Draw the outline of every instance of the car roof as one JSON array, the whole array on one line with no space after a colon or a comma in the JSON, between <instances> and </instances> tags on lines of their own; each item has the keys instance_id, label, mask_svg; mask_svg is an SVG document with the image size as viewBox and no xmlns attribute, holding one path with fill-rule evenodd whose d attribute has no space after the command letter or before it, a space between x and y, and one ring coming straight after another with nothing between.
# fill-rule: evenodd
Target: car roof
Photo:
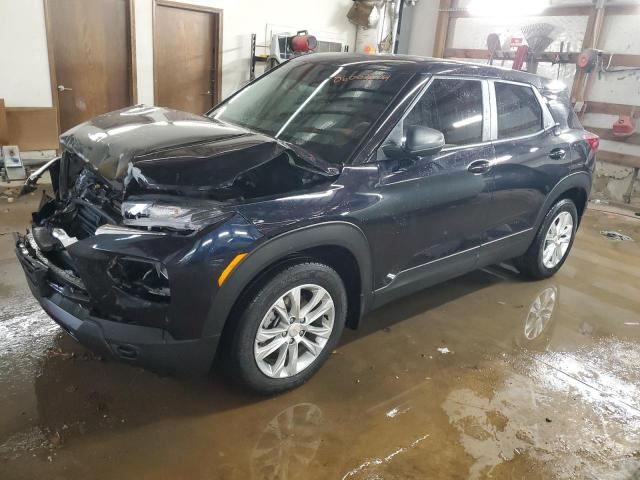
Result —
<instances>
[{"instance_id":1,"label":"car roof","mask_svg":"<svg viewBox=\"0 0 640 480\"><path fill-rule=\"evenodd\" d=\"M489 65L436 58L407 55L385 54L374 54L376 55L345 53L312 53L314 54L303 55L292 60L298 62L326 64L345 67L359 65L368 65L373 69L377 69L417 73L486 78L490 78L527 83L542 89L550 80L531 73Z\"/></svg>"}]
</instances>

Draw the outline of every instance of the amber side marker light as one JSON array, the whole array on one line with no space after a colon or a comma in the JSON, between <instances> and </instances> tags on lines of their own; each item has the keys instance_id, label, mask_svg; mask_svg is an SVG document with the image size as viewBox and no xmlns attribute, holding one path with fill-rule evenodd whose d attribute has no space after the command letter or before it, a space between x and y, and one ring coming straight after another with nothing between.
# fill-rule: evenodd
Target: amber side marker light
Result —
<instances>
[{"instance_id":1,"label":"amber side marker light","mask_svg":"<svg viewBox=\"0 0 640 480\"><path fill-rule=\"evenodd\" d=\"M247 253L243 253L235 256L231 262L227 266L220 275L218 279L218 285L220 288L230 274L235 268L247 255Z\"/></svg>"}]
</instances>

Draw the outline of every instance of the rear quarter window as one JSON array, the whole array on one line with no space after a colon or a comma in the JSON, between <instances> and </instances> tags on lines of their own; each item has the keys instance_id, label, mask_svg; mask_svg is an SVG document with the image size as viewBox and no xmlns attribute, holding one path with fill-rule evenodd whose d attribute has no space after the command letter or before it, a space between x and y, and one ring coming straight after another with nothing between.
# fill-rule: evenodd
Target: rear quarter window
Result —
<instances>
[{"instance_id":1,"label":"rear quarter window","mask_svg":"<svg viewBox=\"0 0 640 480\"><path fill-rule=\"evenodd\" d=\"M542 109L533 90L527 86L498 82L493 83L495 87L498 127L498 139L518 137L535 133L543 129L543 120Z\"/></svg>"},{"instance_id":2,"label":"rear quarter window","mask_svg":"<svg viewBox=\"0 0 640 480\"><path fill-rule=\"evenodd\" d=\"M571 109L568 110L567 124L569 128L574 129L583 129L583 127L579 120L579 119L575 112Z\"/></svg>"}]
</instances>

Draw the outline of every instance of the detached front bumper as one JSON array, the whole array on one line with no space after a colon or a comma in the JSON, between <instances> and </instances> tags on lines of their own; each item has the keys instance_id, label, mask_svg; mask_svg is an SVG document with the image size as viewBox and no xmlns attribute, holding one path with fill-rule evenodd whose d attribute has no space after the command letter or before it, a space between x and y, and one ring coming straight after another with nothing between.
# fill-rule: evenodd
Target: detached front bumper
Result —
<instances>
[{"instance_id":1,"label":"detached front bumper","mask_svg":"<svg viewBox=\"0 0 640 480\"><path fill-rule=\"evenodd\" d=\"M161 370L199 374L208 372L212 364L219 337L215 336L184 340L177 340L165 329L131 324L108 320L91 315L89 310L83 304L77 293L56 278L62 272L56 272L39 259L31 255L25 245L25 237L15 234L16 254L24 270L28 284L33 294L47 314L76 340L96 353L121 360L130 363Z\"/></svg>"}]
</instances>

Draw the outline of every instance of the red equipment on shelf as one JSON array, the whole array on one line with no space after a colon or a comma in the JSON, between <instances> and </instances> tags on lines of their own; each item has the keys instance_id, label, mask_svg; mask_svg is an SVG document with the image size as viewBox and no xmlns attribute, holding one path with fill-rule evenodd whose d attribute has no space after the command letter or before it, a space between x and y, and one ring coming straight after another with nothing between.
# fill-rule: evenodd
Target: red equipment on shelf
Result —
<instances>
[{"instance_id":1,"label":"red equipment on shelf","mask_svg":"<svg viewBox=\"0 0 640 480\"><path fill-rule=\"evenodd\" d=\"M529 51L529 46L525 45L518 46L516 51L515 56L512 67L513 70L522 70L523 64L527 59Z\"/></svg>"},{"instance_id":2,"label":"red equipment on shelf","mask_svg":"<svg viewBox=\"0 0 640 480\"><path fill-rule=\"evenodd\" d=\"M290 38L289 45L292 51L298 53L314 51L317 47L317 40L315 36L308 34L308 31L302 30L303 31L298 31L296 35Z\"/></svg>"},{"instance_id":3,"label":"red equipment on shelf","mask_svg":"<svg viewBox=\"0 0 640 480\"><path fill-rule=\"evenodd\" d=\"M619 137L627 137L632 135L635 131L635 123L632 117L627 115L620 115L618 120L613 124L612 128L614 136Z\"/></svg>"}]
</instances>

